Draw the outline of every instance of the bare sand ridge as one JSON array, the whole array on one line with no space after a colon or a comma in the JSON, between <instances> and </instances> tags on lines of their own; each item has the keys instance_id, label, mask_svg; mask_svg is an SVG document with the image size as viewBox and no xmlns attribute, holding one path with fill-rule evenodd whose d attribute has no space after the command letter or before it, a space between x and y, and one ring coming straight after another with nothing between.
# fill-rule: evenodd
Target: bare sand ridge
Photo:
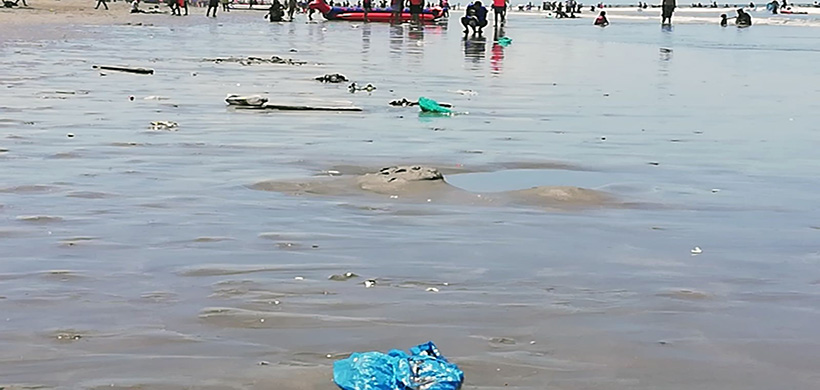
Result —
<instances>
[{"instance_id":1,"label":"bare sand ridge","mask_svg":"<svg viewBox=\"0 0 820 390\"><path fill-rule=\"evenodd\" d=\"M297 195L347 196L356 195L382 195L398 201L421 202L468 205L491 205L495 206L520 205L553 209L563 209L583 207L617 207L622 204L605 192L570 186L540 186L532 188L512 191L496 192L489 194L472 193L448 184L442 172L435 168L421 165L392 166L349 177L338 171L329 171L341 176L292 181L263 181L250 186L254 189Z\"/></svg>"}]
</instances>

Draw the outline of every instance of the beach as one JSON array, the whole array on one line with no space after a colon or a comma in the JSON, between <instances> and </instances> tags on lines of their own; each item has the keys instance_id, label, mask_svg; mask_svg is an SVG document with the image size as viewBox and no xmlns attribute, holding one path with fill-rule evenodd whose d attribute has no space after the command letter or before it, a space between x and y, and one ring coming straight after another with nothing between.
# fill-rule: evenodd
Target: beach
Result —
<instances>
[{"instance_id":1,"label":"beach","mask_svg":"<svg viewBox=\"0 0 820 390\"><path fill-rule=\"evenodd\" d=\"M466 373L463 389L811 389L819 382L820 338L813 325L820 320L820 210L816 205L819 94L817 16L809 14L786 20L754 11L752 28L719 27L710 13L681 10L681 23L661 30L658 18L613 9L609 28L593 28L589 11L574 20L556 20L537 13L511 12L503 35L513 39L508 47L494 43L491 27L482 38L463 39L456 10L448 21L422 26L330 21L269 23L260 11L230 11L206 19L204 8L190 8L191 16L129 15L127 3L109 3L110 11L93 10L94 2L30 1L31 9L0 10L0 156L0 389L334 389L332 363L354 352L404 349L431 340ZM225 103L227 94L264 96L273 104L361 108L345 112L235 109ZM424 97L452 104L455 115L421 114L418 107L390 107L389 101ZM153 69L150 75L100 69L96 65ZM337 72L351 81L325 84L315 77ZM350 92L349 83L376 88Z\"/></svg>"}]
</instances>

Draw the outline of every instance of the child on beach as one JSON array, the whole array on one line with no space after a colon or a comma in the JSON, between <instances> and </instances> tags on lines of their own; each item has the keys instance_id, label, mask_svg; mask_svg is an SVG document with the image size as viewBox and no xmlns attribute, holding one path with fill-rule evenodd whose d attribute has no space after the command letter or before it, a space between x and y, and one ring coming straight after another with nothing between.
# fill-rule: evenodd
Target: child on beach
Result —
<instances>
[{"instance_id":1,"label":"child on beach","mask_svg":"<svg viewBox=\"0 0 820 390\"><path fill-rule=\"evenodd\" d=\"M606 13L605 11L601 11L598 17L595 19L594 24L596 26L605 27L609 25L609 23L606 17Z\"/></svg>"}]
</instances>

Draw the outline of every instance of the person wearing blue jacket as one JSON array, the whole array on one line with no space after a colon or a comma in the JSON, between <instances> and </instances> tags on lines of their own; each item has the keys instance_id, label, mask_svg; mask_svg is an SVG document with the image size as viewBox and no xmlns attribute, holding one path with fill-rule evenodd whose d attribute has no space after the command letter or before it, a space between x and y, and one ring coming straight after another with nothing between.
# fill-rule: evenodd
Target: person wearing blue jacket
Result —
<instances>
[{"instance_id":1,"label":"person wearing blue jacket","mask_svg":"<svg viewBox=\"0 0 820 390\"><path fill-rule=\"evenodd\" d=\"M465 29L463 34L467 35L470 28L473 30L473 35L480 35L483 33L482 29L488 25L487 17L488 11L480 1L476 1L466 7L465 16L461 18L461 22Z\"/></svg>"}]
</instances>

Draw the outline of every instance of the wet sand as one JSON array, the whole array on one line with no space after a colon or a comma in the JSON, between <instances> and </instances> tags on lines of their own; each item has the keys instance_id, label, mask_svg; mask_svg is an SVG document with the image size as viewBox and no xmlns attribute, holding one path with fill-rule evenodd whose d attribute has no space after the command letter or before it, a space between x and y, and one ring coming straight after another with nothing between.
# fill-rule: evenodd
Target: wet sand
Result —
<instances>
[{"instance_id":1,"label":"wet sand","mask_svg":"<svg viewBox=\"0 0 820 390\"><path fill-rule=\"evenodd\" d=\"M354 351L402 349L431 339L466 372L465 389L733 389L810 388L818 383L820 280L818 273L817 134L812 115L818 108L811 58L817 55L815 30L774 26L738 32L693 24L669 34L646 22L593 30L586 21L567 23L511 16L508 34L515 40L507 49L477 39L461 42L458 26L397 27L340 23L268 23L253 13L232 13L217 20L162 17L168 25L67 24L71 39L4 40L0 47L0 66L26 71L0 75L0 244L0 388L92 389L332 389L331 363ZM226 94L258 94L291 100L356 104L364 112L309 114L235 111L224 104ZM420 95L453 103L462 116L431 117L386 103ZM369 95L314 81L316 75L338 72L379 88ZM215 63L206 58L274 55L307 61L307 65ZM381 167L424 166L422 180L381 178ZM91 69L97 63L155 68L154 75L135 75ZM153 130L153 121L177 121L176 131ZM773 80L759 76L772 69L790 69ZM500 202L490 205L471 202L480 195Z\"/></svg>"}]
</instances>

